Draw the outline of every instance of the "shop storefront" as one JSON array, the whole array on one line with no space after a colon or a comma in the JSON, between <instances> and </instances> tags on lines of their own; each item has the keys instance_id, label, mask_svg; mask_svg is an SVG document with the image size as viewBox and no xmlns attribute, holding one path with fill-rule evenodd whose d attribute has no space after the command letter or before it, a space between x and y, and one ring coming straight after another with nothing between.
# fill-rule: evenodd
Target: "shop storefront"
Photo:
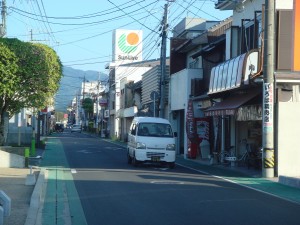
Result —
<instances>
[{"instance_id":1,"label":"shop storefront","mask_svg":"<svg viewBox=\"0 0 300 225\"><path fill-rule=\"evenodd\" d=\"M234 155L237 157L237 163L260 168L259 162L251 162L243 161L246 154L251 154L253 157L256 156L258 161L262 142L262 137L261 133L262 129L262 109L261 101L262 97L260 88L256 88L254 89L248 89L246 91L234 93L229 97L209 108L204 112L206 117L213 117L214 129L214 134L213 143L211 143L214 147L213 151L218 152L225 151L233 146L232 150Z\"/></svg>"},{"instance_id":2,"label":"shop storefront","mask_svg":"<svg viewBox=\"0 0 300 225\"><path fill-rule=\"evenodd\" d=\"M204 116L212 118L213 128L212 136L209 143L213 146L213 152L224 152L230 149L232 153L236 157L237 163L244 163L250 166L249 162L242 162L246 155L258 150L261 146L261 123L261 113L262 95L261 97L262 87L258 84L253 84L249 78L258 72L259 64L259 54L257 50L253 50L231 59L212 68L208 95L215 104L204 111ZM253 163L253 166L259 167L258 163Z\"/></svg>"}]
</instances>

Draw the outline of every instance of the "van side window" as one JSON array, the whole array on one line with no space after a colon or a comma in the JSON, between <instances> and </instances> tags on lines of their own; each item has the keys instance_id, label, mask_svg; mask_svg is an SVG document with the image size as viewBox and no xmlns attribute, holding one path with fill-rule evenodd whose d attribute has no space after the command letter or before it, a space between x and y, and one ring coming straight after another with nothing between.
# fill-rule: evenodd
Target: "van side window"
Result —
<instances>
[{"instance_id":1,"label":"van side window","mask_svg":"<svg viewBox=\"0 0 300 225\"><path fill-rule=\"evenodd\" d=\"M136 135L136 124L132 124L131 129L131 133L132 135Z\"/></svg>"}]
</instances>

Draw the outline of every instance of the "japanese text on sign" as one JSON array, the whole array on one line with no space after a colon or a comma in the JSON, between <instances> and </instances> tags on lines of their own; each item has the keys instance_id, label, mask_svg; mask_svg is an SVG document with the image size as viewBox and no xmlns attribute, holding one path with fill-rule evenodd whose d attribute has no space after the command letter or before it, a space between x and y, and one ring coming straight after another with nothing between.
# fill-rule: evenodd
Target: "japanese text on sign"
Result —
<instances>
[{"instance_id":1,"label":"japanese text on sign","mask_svg":"<svg viewBox=\"0 0 300 225\"><path fill-rule=\"evenodd\" d=\"M273 125L273 111L274 97L273 88L273 84L269 83L265 83L264 85L263 98L263 119L264 127L272 127Z\"/></svg>"}]
</instances>

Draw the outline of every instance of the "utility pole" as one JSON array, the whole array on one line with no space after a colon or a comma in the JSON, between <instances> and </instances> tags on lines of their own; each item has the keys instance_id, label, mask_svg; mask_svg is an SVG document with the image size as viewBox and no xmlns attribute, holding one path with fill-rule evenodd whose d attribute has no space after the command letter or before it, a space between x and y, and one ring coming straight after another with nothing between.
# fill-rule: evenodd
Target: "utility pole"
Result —
<instances>
[{"instance_id":1,"label":"utility pole","mask_svg":"<svg viewBox=\"0 0 300 225\"><path fill-rule=\"evenodd\" d=\"M76 116L75 121L76 119L76 124L79 124L79 94L77 94L76 99Z\"/></svg>"},{"instance_id":2,"label":"utility pole","mask_svg":"<svg viewBox=\"0 0 300 225\"><path fill-rule=\"evenodd\" d=\"M2 0L2 7L1 12L2 20L2 24L0 26L0 37L4 37L6 34L6 17L7 13L6 0Z\"/></svg>"},{"instance_id":3,"label":"utility pole","mask_svg":"<svg viewBox=\"0 0 300 225\"><path fill-rule=\"evenodd\" d=\"M161 37L162 35L161 54L160 63L161 69L160 88L160 100L159 117L164 118L164 107L165 101L164 103L165 96L165 92L164 94L165 89L165 85L166 67L166 48L167 30L168 27L167 22L168 4L167 2L164 7L164 14L162 24L162 30Z\"/></svg>"},{"instance_id":4,"label":"utility pole","mask_svg":"<svg viewBox=\"0 0 300 225\"><path fill-rule=\"evenodd\" d=\"M85 99L85 89L86 79L84 74L83 83L83 90L82 97L83 95L82 99L82 103L81 110L83 113L83 123L84 127L87 127L88 125L87 118L86 120L87 116L85 113L87 112L84 110L82 110L82 107L84 103Z\"/></svg>"},{"instance_id":5,"label":"utility pole","mask_svg":"<svg viewBox=\"0 0 300 225\"><path fill-rule=\"evenodd\" d=\"M83 101L85 97L85 83L86 81L85 76L84 74L83 83Z\"/></svg>"},{"instance_id":6,"label":"utility pole","mask_svg":"<svg viewBox=\"0 0 300 225\"><path fill-rule=\"evenodd\" d=\"M264 60L263 95L263 132L262 136L263 146L263 163L262 176L268 178L274 177L274 76L274 46L275 8L275 0L265 0L265 16L264 39Z\"/></svg>"},{"instance_id":7,"label":"utility pole","mask_svg":"<svg viewBox=\"0 0 300 225\"><path fill-rule=\"evenodd\" d=\"M100 77L100 73L99 71L98 76L97 88L97 92L96 99L97 97L96 102L96 131L98 135L99 129L99 124L98 126L99 120L99 93ZM102 131L102 126L101 129Z\"/></svg>"}]
</instances>

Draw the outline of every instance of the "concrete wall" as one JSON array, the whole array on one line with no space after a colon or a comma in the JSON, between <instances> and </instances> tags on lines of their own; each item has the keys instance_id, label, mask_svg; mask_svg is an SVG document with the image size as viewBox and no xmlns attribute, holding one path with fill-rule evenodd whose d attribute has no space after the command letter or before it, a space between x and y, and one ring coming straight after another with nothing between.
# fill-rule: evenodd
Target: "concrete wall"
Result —
<instances>
[{"instance_id":1,"label":"concrete wall","mask_svg":"<svg viewBox=\"0 0 300 225\"><path fill-rule=\"evenodd\" d=\"M291 177L300 176L300 144L299 140L300 128L300 122L299 118L300 112L300 102L279 102L278 119L278 176L289 176Z\"/></svg>"},{"instance_id":2,"label":"concrete wall","mask_svg":"<svg viewBox=\"0 0 300 225\"><path fill-rule=\"evenodd\" d=\"M185 69L171 75L170 80L170 97L169 102L171 111L172 110L179 110L186 109L188 100L191 93L191 80L195 78L202 78L202 70L200 69Z\"/></svg>"},{"instance_id":3,"label":"concrete wall","mask_svg":"<svg viewBox=\"0 0 300 225\"><path fill-rule=\"evenodd\" d=\"M32 127L20 127L20 131L21 145L27 145L31 143L32 135ZM19 128L17 127L10 127L7 136L7 140L6 145L14 145L18 144L19 136Z\"/></svg>"},{"instance_id":4,"label":"concrete wall","mask_svg":"<svg viewBox=\"0 0 300 225\"><path fill-rule=\"evenodd\" d=\"M25 148L17 148L1 146L0 149L0 168L24 168L25 166L25 159L24 154Z\"/></svg>"}]
</instances>

